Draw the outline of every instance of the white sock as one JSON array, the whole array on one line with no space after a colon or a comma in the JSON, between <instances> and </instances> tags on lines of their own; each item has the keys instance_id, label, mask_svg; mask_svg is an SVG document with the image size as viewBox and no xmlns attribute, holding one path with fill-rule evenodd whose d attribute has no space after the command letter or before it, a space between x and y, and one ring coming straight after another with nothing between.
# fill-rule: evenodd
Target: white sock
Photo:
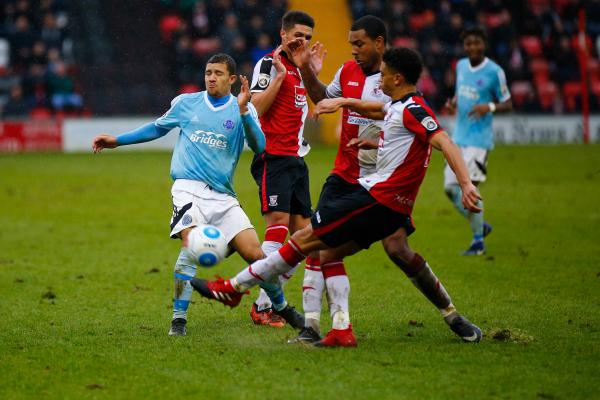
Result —
<instances>
[{"instance_id":1,"label":"white sock","mask_svg":"<svg viewBox=\"0 0 600 400\"><path fill-rule=\"evenodd\" d=\"M304 272L303 289L303 307L305 318L305 327L312 327L315 331L320 332L320 319L323 293L325 288L325 282L320 266L312 266L307 264Z\"/></svg>"},{"instance_id":2,"label":"white sock","mask_svg":"<svg viewBox=\"0 0 600 400\"><path fill-rule=\"evenodd\" d=\"M332 328L341 330L348 329L350 323L348 301L350 289L349 279L348 279L347 275L338 275L329 277L325 281L330 303L330 314L333 321Z\"/></svg>"},{"instance_id":3,"label":"white sock","mask_svg":"<svg viewBox=\"0 0 600 400\"><path fill-rule=\"evenodd\" d=\"M272 307L272 303L266 292L261 288L258 296L255 302L257 305L258 312ZM262 244L261 247L263 251L267 256L272 253L278 251L284 244L279 242L273 241L269 241L265 240Z\"/></svg>"}]
</instances>

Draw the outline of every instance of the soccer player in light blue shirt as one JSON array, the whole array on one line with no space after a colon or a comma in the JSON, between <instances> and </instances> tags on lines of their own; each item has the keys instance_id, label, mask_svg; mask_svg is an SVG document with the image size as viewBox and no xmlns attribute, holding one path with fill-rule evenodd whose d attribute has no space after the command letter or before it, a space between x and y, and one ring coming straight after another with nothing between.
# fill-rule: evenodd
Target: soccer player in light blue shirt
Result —
<instances>
[{"instance_id":1,"label":"soccer player in light blue shirt","mask_svg":"<svg viewBox=\"0 0 600 400\"><path fill-rule=\"evenodd\" d=\"M196 263L185 247L188 234L194 226L201 224L211 224L220 228L227 240L231 250L237 251L246 262L250 263L264 257L257 234L237 200L233 185L233 175L245 142L256 154L265 150L265 139L254 107L250 102L250 93L247 78L240 76L241 90L237 98L231 94L231 85L237 80L235 60L225 54L218 54L211 57L206 64L205 77L206 91L180 95L171 102L171 107L162 117L135 130L118 136L100 135L92 141L95 154L103 149L151 141L165 135L174 128L180 128L178 139L173 152L170 174L174 181L172 192L174 213L171 222L171 238L182 238L183 245L176 263L174 278L175 290L173 318L169 335L182 336L186 334L187 311L190 300L196 272ZM264 283L264 288L270 296L276 310L293 326L294 319L304 318L287 305L279 284Z\"/></svg>"},{"instance_id":2,"label":"soccer player in light blue shirt","mask_svg":"<svg viewBox=\"0 0 600 400\"><path fill-rule=\"evenodd\" d=\"M460 147L462 155L469 170L471 180L476 186L486 180L488 153L493 147L492 115L496 112L506 112L513 108L504 72L500 66L485 56L487 38L485 32L478 26L465 31L461 36L467 57L458 61L456 68L456 90L454 98L445 103L450 112L457 111L456 123L452 137L455 143ZM465 210L461 203L461 190L452 171L446 165L445 174L445 192L458 211L469 220L473 236L472 244L462 255L485 255L484 237L492 231L491 225L484 221L483 213L472 213ZM479 206L483 211L483 202Z\"/></svg>"}]
</instances>

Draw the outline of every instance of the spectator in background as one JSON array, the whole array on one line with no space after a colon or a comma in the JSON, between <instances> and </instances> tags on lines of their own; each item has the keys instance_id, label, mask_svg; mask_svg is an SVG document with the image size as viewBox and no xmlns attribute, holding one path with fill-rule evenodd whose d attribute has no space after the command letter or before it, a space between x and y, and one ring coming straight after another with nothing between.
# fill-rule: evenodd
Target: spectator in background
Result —
<instances>
[{"instance_id":1,"label":"spectator in background","mask_svg":"<svg viewBox=\"0 0 600 400\"><path fill-rule=\"evenodd\" d=\"M271 40L269 36L265 33L261 33L258 38L256 46L251 49L251 55L252 63L255 64L262 58L272 50Z\"/></svg>"},{"instance_id":2,"label":"spectator in background","mask_svg":"<svg viewBox=\"0 0 600 400\"><path fill-rule=\"evenodd\" d=\"M81 96L74 92L74 85L72 79L68 76L66 64L62 62L58 62L55 67L55 70L48 76L48 87L51 98L51 103L55 111L72 110L80 110L83 104Z\"/></svg>"},{"instance_id":3,"label":"spectator in background","mask_svg":"<svg viewBox=\"0 0 600 400\"><path fill-rule=\"evenodd\" d=\"M45 44L49 48L61 48L63 40L63 36L61 31L58 26L57 20L54 14L50 13L44 14L43 20L42 27L40 35L41 39Z\"/></svg>"},{"instance_id":4,"label":"spectator in background","mask_svg":"<svg viewBox=\"0 0 600 400\"><path fill-rule=\"evenodd\" d=\"M579 78L579 67L577 61L577 57L571 46L571 42L568 36L562 36L554 50L553 58L555 69L555 77L558 82L563 83L580 79Z\"/></svg>"},{"instance_id":5,"label":"spectator in background","mask_svg":"<svg viewBox=\"0 0 600 400\"><path fill-rule=\"evenodd\" d=\"M223 26L219 27L218 36L221 41L222 45L222 49L225 53L229 54L233 52L233 43L235 39L242 35L238 28L238 20L237 16L233 13L229 13L225 15Z\"/></svg>"},{"instance_id":6,"label":"spectator in background","mask_svg":"<svg viewBox=\"0 0 600 400\"><path fill-rule=\"evenodd\" d=\"M10 91L10 95L8 101L4 106L2 114L4 118L15 117L27 117L32 108L32 104L24 96L22 85L18 84L12 87Z\"/></svg>"},{"instance_id":7,"label":"spectator in background","mask_svg":"<svg viewBox=\"0 0 600 400\"><path fill-rule=\"evenodd\" d=\"M14 27L14 31L10 37L11 47L11 58L16 68L23 68L28 64L31 53L31 49L36 39L30 24L30 20L24 15L20 15L15 21Z\"/></svg>"}]
</instances>

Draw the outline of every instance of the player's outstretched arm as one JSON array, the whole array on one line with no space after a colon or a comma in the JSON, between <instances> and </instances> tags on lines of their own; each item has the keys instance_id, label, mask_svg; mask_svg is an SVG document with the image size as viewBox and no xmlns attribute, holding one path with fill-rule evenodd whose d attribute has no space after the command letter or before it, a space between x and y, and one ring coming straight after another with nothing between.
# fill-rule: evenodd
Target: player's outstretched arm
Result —
<instances>
[{"instance_id":1,"label":"player's outstretched arm","mask_svg":"<svg viewBox=\"0 0 600 400\"><path fill-rule=\"evenodd\" d=\"M315 104L326 98L326 85L321 82L317 77L322 67L326 52L322 44L318 42L309 48L308 42L302 39L297 39L287 44L291 52L292 61L300 70L304 84L310 98Z\"/></svg>"},{"instance_id":2,"label":"player's outstretched arm","mask_svg":"<svg viewBox=\"0 0 600 400\"><path fill-rule=\"evenodd\" d=\"M467 168L462 157L459 149L452 141L449 136L445 131L441 131L433 136L430 140L431 145L435 148L443 152L444 157L455 174L462 191L462 205L469 211L477 213L482 210L477 204L481 198L477 189L473 184L470 179Z\"/></svg>"},{"instance_id":3,"label":"player's outstretched arm","mask_svg":"<svg viewBox=\"0 0 600 400\"><path fill-rule=\"evenodd\" d=\"M103 134L94 138L92 145L94 153L98 153L105 148L114 148L125 145L147 142L163 136L171 130L156 126L155 123L149 123L129 132L115 137L111 135Z\"/></svg>"},{"instance_id":4,"label":"player's outstretched arm","mask_svg":"<svg viewBox=\"0 0 600 400\"><path fill-rule=\"evenodd\" d=\"M259 116L261 116L269 110L275 99L285 78L287 71L281 60L281 54L282 48L280 45L273 54L273 65L277 73L275 77L270 81L267 88L261 92L256 92L252 94L252 103L255 107Z\"/></svg>"},{"instance_id":5,"label":"player's outstretched arm","mask_svg":"<svg viewBox=\"0 0 600 400\"><path fill-rule=\"evenodd\" d=\"M239 77L241 84L240 92L237 98L239 108L245 136L248 145L254 152L258 154L264 151L266 143L265 137L257 121L250 110L248 106L250 98L250 93L248 79L244 76L240 75Z\"/></svg>"},{"instance_id":6,"label":"player's outstretched arm","mask_svg":"<svg viewBox=\"0 0 600 400\"><path fill-rule=\"evenodd\" d=\"M383 110L384 104L379 102L359 100L360 99L346 98L335 98L331 99L325 99L319 102L313 111L317 115L336 112L340 107L346 107L368 118L379 120L383 120L385 116L385 112Z\"/></svg>"}]
</instances>

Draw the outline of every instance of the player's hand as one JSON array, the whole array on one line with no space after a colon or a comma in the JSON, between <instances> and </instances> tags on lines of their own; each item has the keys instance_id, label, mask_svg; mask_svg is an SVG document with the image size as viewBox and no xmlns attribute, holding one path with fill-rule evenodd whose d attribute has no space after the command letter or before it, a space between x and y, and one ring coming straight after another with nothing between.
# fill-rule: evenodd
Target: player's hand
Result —
<instances>
[{"instance_id":1,"label":"player's hand","mask_svg":"<svg viewBox=\"0 0 600 400\"><path fill-rule=\"evenodd\" d=\"M483 210L477 205L481 199L481 197L476 187L470 182L462 187L461 186L462 192L462 203L465 209L471 212L478 213Z\"/></svg>"},{"instance_id":2,"label":"player's hand","mask_svg":"<svg viewBox=\"0 0 600 400\"><path fill-rule=\"evenodd\" d=\"M491 111L489 106L486 102L481 104L476 104L469 113L469 117L476 119L476 120L479 119Z\"/></svg>"},{"instance_id":3,"label":"player's hand","mask_svg":"<svg viewBox=\"0 0 600 400\"><path fill-rule=\"evenodd\" d=\"M281 55L282 47L281 45L274 51L273 56L273 65L275 68L278 75L282 75L284 77L287 70L283 63L281 59Z\"/></svg>"},{"instance_id":4,"label":"player's hand","mask_svg":"<svg viewBox=\"0 0 600 400\"><path fill-rule=\"evenodd\" d=\"M371 140L364 138L353 138L347 143L346 147L356 147L359 149L378 149L378 143L372 140Z\"/></svg>"},{"instance_id":5,"label":"player's hand","mask_svg":"<svg viewBox=\"0 0 600 400\"><path fill-rule=\"evenodd\" d=\"M444 108L450 115L454 115L456 111L456 105L454 101L454 99L450 98L448 99L447 99L445 103Z\"/></svg>"},{"instance_id":6,"label":"player's hand","mask_svg":"<svg viewBox=\"0 0 600 400\"><path fill-rule=\"evenodd\" d=\"M312 64L313 63L311 50L308 47L309 42L302 38L297 38L287 43L287 45L291 52L290 56L294 64L299 68L313 67Z\"/></svg>"},{"instance_id":7,"label":"player's hand","mask_svg":"<svg viewBox=\"0 0 600 400\"><path fill-rule=\"evenodd\" d=\"M92 144L92 148L94 153L99 153L102 149L107 148L117 148L117 140L114 136L106 134L102 134L95 137Z\"/></svg>"},{"instance_id":8,"label":"player's hand","mask_svg":"<svg viewBox=\"0 0 600 400\"><path fill-rule=\"evenodd\" d=\"M346 99L340 98L334 98L330 99L324 99L319 102L315 107L313 111L314 115L318 117L321 114L325 114L332 113L336 112L339 108L343 106L343 101Z\"/></svg>"},{"instance_id":9,"label":"player's hand","mask_svg":"<svg viewBox=\"0 0 600 400\"><path fill-rule=\"evenodd\" d=\"M327 50L325 48L323 44L318 41L310 47L310 64L313 71L317 76L321 72L323 65L324 60L327 54Z\"/></svg>"},{"instance_id":10,"label":"player's hand","mask_svg":"<svg viewBox=\"0 0 600 400\"><path fill-rule=\"evenodd\" d=\"M240 82L241 84L239 93L237 97L238 107L239 105L240 114L243 114L248 111L247 105L250 100L251 94L249 89L249 85L248 80L245 76L239 75Z\"/></svg>"}]
</instances>

